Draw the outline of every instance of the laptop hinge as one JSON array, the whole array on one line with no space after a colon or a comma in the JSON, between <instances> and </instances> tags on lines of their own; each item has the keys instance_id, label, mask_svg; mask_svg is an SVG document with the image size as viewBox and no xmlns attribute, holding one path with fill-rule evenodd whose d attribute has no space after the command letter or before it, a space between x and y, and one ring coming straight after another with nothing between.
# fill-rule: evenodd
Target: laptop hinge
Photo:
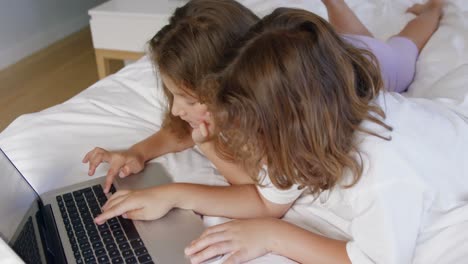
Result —
<instances>
[{"instance_id":1,"label":"laptop hinge","mask_svg":"<svg viewBox=\"0 0 468 264\"><path fill-rule=\"evenodd\" d=\"M39 210L36 215L36 219L39 227L39 230L44 249L44 252L46 257L47 263L59 264L63 263L67 263L66 258L57 227L53 213L51 205L44 206L41 200L38 200Z\"/></svg>"}]
</instances>

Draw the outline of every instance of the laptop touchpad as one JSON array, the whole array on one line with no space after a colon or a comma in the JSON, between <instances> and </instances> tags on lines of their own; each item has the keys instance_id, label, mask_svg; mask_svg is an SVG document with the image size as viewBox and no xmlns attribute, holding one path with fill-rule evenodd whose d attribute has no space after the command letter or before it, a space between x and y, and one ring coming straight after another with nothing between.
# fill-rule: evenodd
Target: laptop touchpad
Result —
<instances>
[{"instance_id":1,"label":"laptop touchpad","mask_svg":"<svg viewBox=\"0 0 468 264\"><path fill-rule=\"evenodd\" d=\"M147 163L144 170L138 174L132 175L122 178L116 177L117 181L117 189L140 189L147 188L159 185L167 184L173 182L172 178L170 177L168 173L162 165L158 163Z\"/></svg>"}]
</instances>

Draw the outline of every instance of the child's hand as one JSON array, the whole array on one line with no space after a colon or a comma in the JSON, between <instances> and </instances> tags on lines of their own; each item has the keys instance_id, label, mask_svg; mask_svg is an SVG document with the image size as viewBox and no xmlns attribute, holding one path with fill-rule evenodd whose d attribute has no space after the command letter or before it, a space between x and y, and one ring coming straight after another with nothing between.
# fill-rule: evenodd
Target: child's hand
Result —
<instances>
[{"instance_id":1,"label":"child's hand","mask_svg":"<svg viewBox=\"0 0 468 264\"><path fill-rule=\"evenodd\" d=\"M214 123L209 112L207 112L206 115L205 120L197 127L192 130L192 137L193 141L197 144L201 144L205 142L210 140L213 137L214 133Z\"/></svg>"},{"instance_id":2,"label":"child's hand","mask_svg":"<svg viewBox=\"0 0 468 264\"><path fill-rule=\"evenodd\" d=\"M142 190L136 190L132 191L128 190L118 191L109 198L102 208L103 213L95 218L95 223L102 224L109 219L118 216L134 220L154 220L162 217L174 207L173 203L174 199L168 197L169 191L168 185Z\"/></svg>"},{"instance_id":3,"label":"child's hand","mask_svg":"<svg viewBox=\"0 0 468 264\"><path fill-rule=\"evenodd\" d=\"M128 176L128 175L137 173L143 170L145 162L143 156L129 149L129 150L118 152L111 152L101 148L96 147L91 151L86 154L82 161L84 163L89 163L89 168L88 175L90 176L94 175L96 169L102 162L106 162L110 164L110 168L107 173L106 178L104 189L105 194L109 192L111 185L116 175L122 178Z\"/></svg>"},{"instance_id":4,"label":"child's hand","mask_svg":"<svg viewBox=\"0 0 468 264\"><path fill-rule=\"evenodd\" d=\"M274 226L277 220L275 219L252 219L250 220L234 220L230 222L208 228L198 239L192 242L190 246L185 249L185 253L190 259L191 263L201 263L218 255L230 255L222 264L231 263L241 263L269 253L267 242L270 240L270 234L274 232Z\"/></svg>"}]
</instances>

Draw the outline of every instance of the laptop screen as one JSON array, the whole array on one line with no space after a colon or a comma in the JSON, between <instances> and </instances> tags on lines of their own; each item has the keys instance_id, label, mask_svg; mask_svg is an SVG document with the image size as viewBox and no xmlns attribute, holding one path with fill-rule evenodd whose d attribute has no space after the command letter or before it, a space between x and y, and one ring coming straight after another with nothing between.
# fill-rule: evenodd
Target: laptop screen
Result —
<instances>
[{"instance_id":1,"label":"laptop screen","mask_svg":"<svg viewBox=\"0 0 468 264\"><path fill-rule=\"evenodd\" d=\"M2 239L8 243L10 243L17 229L23 220L23 219L26 214L32 207L37 205L38 195L12 163L2 150L0 148L0 183L1 187L0 196L0 235Z\"/></svg>"}]
</instances>

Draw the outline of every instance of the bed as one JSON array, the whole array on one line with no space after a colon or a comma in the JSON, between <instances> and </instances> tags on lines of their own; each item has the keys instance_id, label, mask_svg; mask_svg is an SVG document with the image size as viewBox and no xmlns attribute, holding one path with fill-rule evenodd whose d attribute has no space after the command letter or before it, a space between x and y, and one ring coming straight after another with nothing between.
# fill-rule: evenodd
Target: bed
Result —
<instances>
[{"instance_id":1,"label":"bed","mask_svg":"<svg viewBox=\"0 0 468 264\"><path fill-rule=\"evenodd\" d=\"M98 82L66 102L36 113L23 115L10 124L0 135L0 146L35 187L40 192L87 180L87 165L81 163L81 159L88 151L97 146L112 150L122 150L147 137L159 129L166 103L155 73L148 58L144 57L135 63L129 65L117 73ZM444 17L439 28L420 55L417 65L416 77L405 96L426 98L435 100L454 108L468 116L468 3L463 0L447 0ZM348 3L374 35L379 38L386 38L398 32L413 16L404 12L410 5L423 1L411 0L347 0ZM171 174L175 181L207 184L212 185L226 185L226 182L209 161L194 148L179 153L166 155L152 161L161 163ZM425 246L434 247L430 245L421 245L415 254L414 263L459 263L468 260L468 246L468 222L463 226L457 226L436 234L431 241L443 249L436 254L424 251ZM275 0L269 1L246 0L242 2L262 16L278 6L302 7L326 18L326 10L319 0ZM314 226L314 214L307 209L308 197L301 197L286 215L284 219L315 232ZM295 263L280 256L268 255L252 261L250 263ZM210 225L222 222L224 218L206 217L206 224ZM96 171L96 175L104 175L108 167L102 164Z\"/></svg>"}]
</instances>

